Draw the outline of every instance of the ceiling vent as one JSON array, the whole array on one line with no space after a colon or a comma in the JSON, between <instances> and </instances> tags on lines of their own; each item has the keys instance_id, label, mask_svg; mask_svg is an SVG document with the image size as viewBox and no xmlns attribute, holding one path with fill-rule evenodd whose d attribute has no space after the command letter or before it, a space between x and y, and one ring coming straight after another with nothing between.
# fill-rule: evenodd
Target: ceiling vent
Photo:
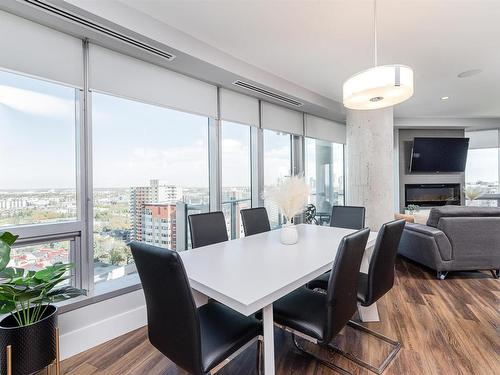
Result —
<instances>
[{"instance_id":1,"label":"ceiling vent","mask_svg":"<svg viewBox=\"0 0 500 375\"><path fill-rule=\"evenodd\" d=\"M293 99L276 93L259 87L249 83L240 80L236 80L233 84L247 90L250 90L256 93L270 97L274 99L285 103L294 106L299 107L303 105L303 103Z\"/></svg>"},{"instance_id":2,"label":"ceiling vent","mask_svg":"<svg viewBox=\"0 0 500 375\"><path fill-rule=\"evenodd\" d=\"M174 60L176 56L170 53L151 46L101 25L59 8L42 1L34 0L23 0L32 6L42 10L47 13L52 14L76 24L112 37L129 44L147 51L150 53L157 55L170 61Z\"/></svg>"}]
</instances>

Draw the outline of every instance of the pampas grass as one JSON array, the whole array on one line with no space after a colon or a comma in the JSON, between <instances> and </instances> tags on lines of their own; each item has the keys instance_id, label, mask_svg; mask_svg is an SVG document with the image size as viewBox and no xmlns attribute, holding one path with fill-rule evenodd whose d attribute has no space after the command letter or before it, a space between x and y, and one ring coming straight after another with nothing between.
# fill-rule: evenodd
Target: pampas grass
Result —
<instances>
[{"instance_id":1,"label":"pampas grass","mask_svg":"<svg viewBox=\"0 0 500 375\"><path fill-rule=\"evenodd\" d=\"M295 216L303 211L307 205L308 197L310 193L309 188L303 177L297 176L292 176L272 190L267 194L265 198L274 201L282 212L288 222L292 222L294 216Z\"/></svg>"},{"instance_id":2,"label":"pampas grass","mask_svg":"<svg viewBox=\"0 0 500 375\"><path fill-rule=\"evenodd\" d=\"M483 193L483 192L482 188L478 186L474 186L474 187L469 186L464 189L465 196L467 200L474 200L480 197Z\"/></svg>"}]
</instances>

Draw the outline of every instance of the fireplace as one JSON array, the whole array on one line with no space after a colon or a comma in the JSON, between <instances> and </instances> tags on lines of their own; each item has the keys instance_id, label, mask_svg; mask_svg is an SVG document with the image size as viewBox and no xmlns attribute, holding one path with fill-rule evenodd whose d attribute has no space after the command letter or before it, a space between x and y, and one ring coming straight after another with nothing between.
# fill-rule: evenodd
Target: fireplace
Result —
<instances>
[{"instance_id":1,"label":"fireplace","mask_svg":"<svg viewBox=\"0 0 500 375\"><path fill-rule=\"evenodd\" d=\"M461 205L461 193L460 184L405 184L405 206L412 205L417 205L423 207L428 207L450 205Z\"/></svg>"}]
</instances>

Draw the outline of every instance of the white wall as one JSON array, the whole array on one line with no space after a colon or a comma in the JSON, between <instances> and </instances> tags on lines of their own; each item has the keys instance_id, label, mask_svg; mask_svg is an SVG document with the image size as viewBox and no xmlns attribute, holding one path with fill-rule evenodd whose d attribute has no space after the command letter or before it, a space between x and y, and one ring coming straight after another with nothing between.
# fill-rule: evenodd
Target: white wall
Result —
<instances>
[{"instance_id":1,"label":"white wall","mask_svg":"<svg viewBox=\"0 0 500 375\"><path fill-rule=\"evenodd\" d=\"M142 289L64 313L59 315L61 358L65 359L141 327L146 325L146 310L144 296Z\"/></svg>"}]
</instances>

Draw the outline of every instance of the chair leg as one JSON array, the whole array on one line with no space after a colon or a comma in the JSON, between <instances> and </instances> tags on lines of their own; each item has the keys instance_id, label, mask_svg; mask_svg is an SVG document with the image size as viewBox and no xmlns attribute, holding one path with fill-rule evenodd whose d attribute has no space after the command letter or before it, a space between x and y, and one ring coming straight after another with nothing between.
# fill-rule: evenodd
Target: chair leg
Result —
<instances>
[{"instance_id":1,"label":"chair leg","mask_svg":"<svg viewBox=\"0 0 500 375\"><path fill-rule=\"evenodd\" d=\"M490 270L492 274L493 278L498 279L500 276L500 269L493 269L491 270Z\"/></svg>"},{"instance_id":2,"label":"chair leg","mask_svg":"<svg viewBox=\"0 0 500 375\"><path fill-rule=\"evenodd\" d=\"M437 271L437 278L440 280L444 280L446 277L448 273L448 271Z\"/></svg>"},{"instance_id":3,"label":"chair leg","mask_svg":"<svg viewBox=\"0 0 500 375\"><path fill-rule=\"evenodd\" d=\"M349 326L371 335L377 338L394 346L393 349L378 368L362 360L350 353L345 352L339 348L332 345L328 346L333 350L338 353L361 366L368 369L373 372L377 374L382 374L385 369L395 357L401 348L401 344L375 331L369 329L365 327L360 324L351 320L346 324Z\"/></svg>"},{"instance_id":4,"label":"chair leg","mask_svg":"<svg viewBox=\"0 0 500 375\"><path fill-rule=\"evenodd\" d=\"M303 348L297 341L297 339L296 335L292 333L292 340L295 346L299 351L307 356L312 358L319 362L323 365L343 375L353 375L350 372L334 364L319 357Z\"/></svg>"},{"instance_id":5,"label":"chair leg","mask_svg":"<svg viewBox=\"0 0 500 375\"><path fill-rule=\"evenodd\" d=\"M263 348L263 344L262 340L259 339L257 342L257 373L260 375L262 375L262 358L263 354L262 352Z\"/></svg>"}]
</instances>

